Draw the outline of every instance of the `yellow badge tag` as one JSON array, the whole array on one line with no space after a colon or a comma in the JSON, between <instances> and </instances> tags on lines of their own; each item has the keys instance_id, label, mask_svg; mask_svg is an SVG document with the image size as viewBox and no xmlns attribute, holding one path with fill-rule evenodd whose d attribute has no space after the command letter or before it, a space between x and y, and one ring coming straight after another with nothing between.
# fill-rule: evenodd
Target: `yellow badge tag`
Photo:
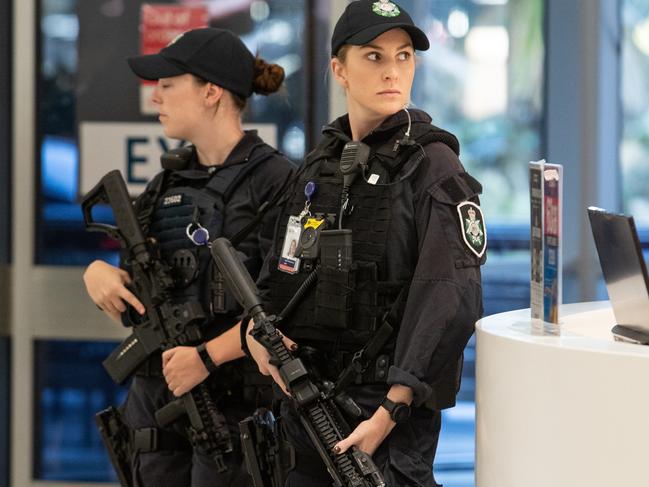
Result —
<instances>
[{"instance_id":1,"label":"yellow badge tag","mask_svg":"<svg viewBox=\"0 0 649 487\"><path fill-rule=\"evenodd\" d=\"M323 219L309 218L305 224L304 225L304 229L312 228L316 230L323 224L325 220Z\"/></svg>"}]
</instances>

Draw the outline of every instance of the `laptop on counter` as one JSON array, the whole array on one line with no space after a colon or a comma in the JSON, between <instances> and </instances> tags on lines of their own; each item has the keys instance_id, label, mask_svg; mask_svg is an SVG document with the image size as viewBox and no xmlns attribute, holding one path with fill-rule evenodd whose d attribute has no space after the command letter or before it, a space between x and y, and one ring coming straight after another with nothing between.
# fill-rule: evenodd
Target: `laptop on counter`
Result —
<instances>
[{"instance_id":1,"label":"laptop on counter","mask_svg":"<svg viewBox=\"0 0 649 487\"><path fill-rule=\"evenodd\" d=\"M611 213L599 208L588 207L588 215L609 297L617 324L611 330L616 339L649 345L649 281L645 264L633 217L624 215Z\"/></svg>"}]
</instances>

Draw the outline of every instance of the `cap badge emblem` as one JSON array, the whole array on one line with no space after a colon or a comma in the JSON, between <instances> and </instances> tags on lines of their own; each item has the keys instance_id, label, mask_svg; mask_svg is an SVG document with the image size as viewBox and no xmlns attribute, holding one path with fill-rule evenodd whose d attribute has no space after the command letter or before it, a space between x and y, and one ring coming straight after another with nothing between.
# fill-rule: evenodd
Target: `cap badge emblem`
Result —
<instances>
[{"instance_id":1,"label":"cap badge emblem","mask_svg":"<svg viewBox=\"0 0 649 487\"><path fill-rule=\"evenodd\" d=\"M374 2L372 6L372 11L376 14L385 17L395 17L400 15L400 11L397 5L392 2L388 0L379 0L381 1Z\"/></svg>"}]
</instances>

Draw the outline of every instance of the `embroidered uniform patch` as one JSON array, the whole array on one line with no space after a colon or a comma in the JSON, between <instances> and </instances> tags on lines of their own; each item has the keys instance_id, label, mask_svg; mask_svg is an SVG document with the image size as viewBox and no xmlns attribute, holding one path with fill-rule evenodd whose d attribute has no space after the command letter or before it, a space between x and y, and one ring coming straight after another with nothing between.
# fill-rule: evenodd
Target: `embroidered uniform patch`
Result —
<instances>
[{"instance_id":1,"label":"embroidered uniform patch","mask_svg":"<svg viewBox=\"0 0 649 487\"><path fill-rule=\"evenodd\" d=\"M477 204L467 201L457 205L457 208L463 239L468 248L480 259L486 250L487 237L483 214L480 208Z\"/></svg>"},{"instance_id":2,"label":"embroidered uniform patch","mask_svg":"<svg viewBox=\"0 0 649 487\"><path fill-rule=\"evenodd\" d=\"M381 1L374 2L372 6L372 11L376 14L385 17L395 17L400 15L400 11L397 5L388 0L379 0Z\"/></svg>"},{"instance_id":3,"label":"embroidered uniform patch","mask_svg":"<svg viewBox=\"0 0 649 487\"><path fill-rule=\"evenodd\" d=\"M163 208L164 207L176 206L182 204L183 200L183 195L181 194L177 194L175 195L171 195L164 197L162 204Z\"/></svg>"}]
</instances>

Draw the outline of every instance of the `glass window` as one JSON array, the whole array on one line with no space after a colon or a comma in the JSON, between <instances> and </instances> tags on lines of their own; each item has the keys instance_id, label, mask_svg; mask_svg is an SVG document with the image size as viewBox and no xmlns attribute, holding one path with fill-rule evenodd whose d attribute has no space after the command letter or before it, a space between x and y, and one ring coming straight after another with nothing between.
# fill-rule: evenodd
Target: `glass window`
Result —
<instances>
[{"instance_id":1,"label":"glass window","mask_svg":"<svg viewBox=\"0 0 649 487\"><path fill-rule=\"evenodd\" d=\"M115 261L115 245L102 235L85 232L79 204L80 178L79 123L89 121L130 122L155 122L155 116L140 114L139 81L129 70L124 58L139 53L140 40L138 30L142 0L123 2L77 2L73 0L40 0L40 46L38 114L38 141L40 149L40 191L37 208L38 213L36 263L51 265L84 265L96 257ZM244 123L275 123L278 148L290 157L299 160L305 153L307 136L315 128L305 126L305 119L318 128L324 121L305 116L309 113L323 113L327 104L325 97L312 97L318 107L307 106L307 94L324 83L319 76L305 69L305 51L310 48L304 40L304 28L306 19L305 2L292 0L245 0L240 2L179 0L154 3L205 7L210 26L228 28L240 35L249 48L269 61L282 64L287 74L284 92L268 97L254 96L244 115ZM310 21L319 27L323 22L313 11Z\"/></svg>"},{"instance_id":2,"label":"glass window","mask_svg":"<svg viewBox=\"0 0 649 487\"><path fill-rule=\"evenodd\" d=\"M116 386L100 364L119 343L113 342L103 342L40 340L35 342L34 357L34 478L45 480L74 481L117 481L94 421L94 414L111 405L122 405L126 395L126 387Z\"/></svg>"},{"instance_id":3,"label":"glass window","mask_svg":"<svg viewBox=\"0 0 649 487\"><path fill-rule=\"evenodd\" d=\"M623 128L620 152L620 157L624 211L632 215L640 227L649 227L649 162L649 91L647 87L649 80L649 3L643 0L622 0L623 38L621 68L621 85L623 116ZM649 237L646 232L640 231L640 236L643 241L649 241Z\"/></svg>"},{"instance_id":4,"label":"glass window","mask_svg":"<svg viewBox=\"0 0 649 487\"><path fill-rule=\"evenodd\" d=\"M485 192L481 200L487 223L489 248L487 265L483 269L483 284L485 315L512 309L529 308L529 216L528 161L540 159L542 151L544 45L542 37L544 0L400 0L402 4L427 34L431 42L430 50L418 54L418 65L412 98L415 105L427 111L433 117L433 123L455 134L461 142L461 159L468 171L482 183ZM465 352L465 367L457 406L444 414L443 428L435 464L438 483L460 487L473 486L474 434L475 349L473 338Z\"/></svg>"},{"instance_id":5,"label":"glass window","mask_svg":"<svg viewBox=\"0 0 649 487\"><path fill-rule=\"evenodd\" d=\"M463 164L488 189L499 189L485 192L482 202L488 222L529 223L529 208L527 162L541 157L543 69L544 48L542 34L543 0L433 0L419 1L407 0L402 2L429 36L432 48L419 54L419 62L413 95L414 104L430 113L434 123L454 133L461 142Z\"/></svg>"}]
</instances>

